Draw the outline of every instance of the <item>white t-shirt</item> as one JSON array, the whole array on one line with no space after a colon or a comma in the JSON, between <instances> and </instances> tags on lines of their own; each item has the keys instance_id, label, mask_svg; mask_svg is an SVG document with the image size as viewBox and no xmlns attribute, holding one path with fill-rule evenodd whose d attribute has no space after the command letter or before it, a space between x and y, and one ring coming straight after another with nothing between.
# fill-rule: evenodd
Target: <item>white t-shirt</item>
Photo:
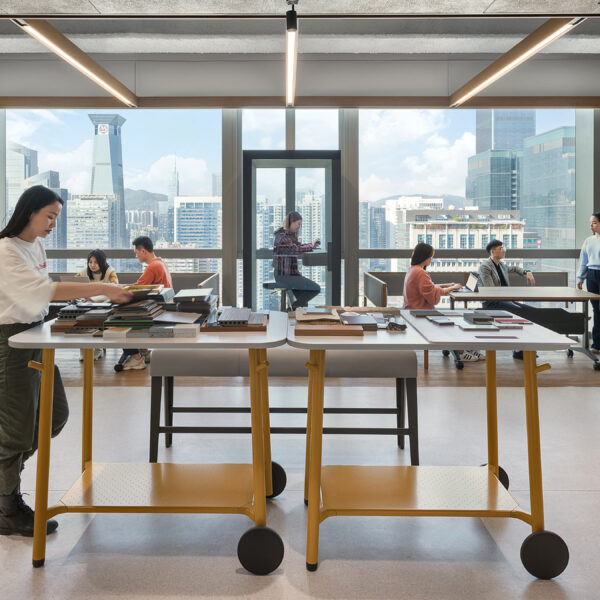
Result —
<instances>
[{"instance_id":1,"label":"white t-shirt","mask_svg":"<svg viewBox=\"0 0 600 600\"><path fill-rule=\"evenodd\" d=\"M46 254L40 239L36 238L35 242L28 242L16 237L0 239L0 324L27 323L36 322L43 319L48 313L48 305L54 294L56 283L51 280L48 275Z\"/></svg>"}]
</instances>

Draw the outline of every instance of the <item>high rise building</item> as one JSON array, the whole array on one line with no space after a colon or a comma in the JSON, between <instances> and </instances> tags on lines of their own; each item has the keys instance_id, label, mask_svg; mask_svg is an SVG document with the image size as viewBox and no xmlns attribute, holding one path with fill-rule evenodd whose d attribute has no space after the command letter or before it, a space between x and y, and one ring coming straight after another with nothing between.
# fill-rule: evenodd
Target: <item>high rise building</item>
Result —
<instances>
[{"instance_id":1,"label":"high rise building","mask_svg":"<svg viewBox=\"0 0 600 600\"><path fill-rule=\"evenodd\" d=\"M529 138L525 141L522 161L520 211L526 222L528 232L533 232L539 236L541 248L554 249L575 247L575 126L557 128ZM567 261L559 267L555 259L549 269L554 270L561 268L572 271L572 261ZM544 271L542 259L540 267Z\"/></svg>"},{"instance_id":2,"label":"high rise building","mask_svg":"<svg viewBox=\"0 0 600 600\"><path fill-rule=\"evenodd\" d=\"M222 176L219 174L212 174L212 195L215 196L222 196Z\"/></svg>"},{"instance_id":3,"label":"high rise building","mask_svg":"<svg viewBox=\"0 0 600 600\"><path fill-rule=\"evenodd\" d=\"M111 195L93 194L89 195L72 195L69 204L68 248L85 248L89 249L100 248L110 248L111 237L110 232L114 229L117 210L117 202L115 197Z\"/></svg>"},{"instance_id":4,"label":"high rise building","mask_svg":"<svg viewBox=\"0 0 600 600\"><path fill-rule=\"evenodd\" d=\"M500 150L488 150L468 158L468 172L466 180L466 198L468 206L476 206L483 210L517 210L519 203L519 171L522 151Z\"/></svg>"},{"instance_id":5,"label":"high rise building","mask_svg":"<svg viewBox=\"0 0 600 600\"><path fill-rule=\"evenodd\" d=\"M159 238L171 243L174 241L174 199L180 195L179 177L177 167L176 159L175 157L173 170L168 183L167 198L167 202L160 202L158 219L159 223Z\"/></svg>"},{"instance_id":6,"label":"high rise building","mask_svg":"<svg viewBox=\"0 0 600 600\"><path fill-rule=\"evenodd\" d=\"M93 162L90 194L97 196L112 196L115 202L114 211L114 218L111 223L112 227L109 233L109 247L116 248L129 248L129 240L127 235L125 211L121 133L122 126L125 122L124 118L117 114L88 114L90 119L94 126Z\"/></svg>"},{"instance_id":7,"label":"high rise building","mask_svg":"<svg viewBox=\"0 0 600 600\"><path fill-rule=\"evenodd\" d=\"M174 241L183 247L213 249L221 247L222 216L221 197L180 196L174 198ZM196 259L196 270L207 272L218 272L218 259Z\"/></svg>"},{"instance_id":8,"label":"high rise building","mask_svg":"<svg viewBox=\"0 0 600 600\"><path fill-rule=\"evenodd\" d=\"M35 185L42 185L50 189L58 195L63 201L61 213L56 225L51 234L44 239L44 246L48 249L62 249L67 248L68 214L68 203L69 193L67 189L61 187L59 173L55 171L46 171L32 176L26 179L23 184L24 190ZM65 271L67 266L66 259L55 260L52 270L59 271Z\"/></svg>"},{"instance_id":9,"label":"high rise building","mask_svg":"<svg viewBox=\"0 0 600 600\"><path fill-rule=\"evenodd\" d=\"M7 142L6 163L6 206L7 210L6 215L8 221L20 196L25 189L24 184L26 179L38 173L38 155L37 151L14 142Z\"/></svg>"},{"instance_id":10,"label":"high rise building","mask_svg":"<svg viewBox=\"0 0 600 600\"><path fill-rule=\"evenodd\" d=\"M488 150L521 150L525 138L535 135L536 131L536 115L535 110L493 109L478 109L476 113L476 153L479 154Z\"/></svg>"}]
</instances>

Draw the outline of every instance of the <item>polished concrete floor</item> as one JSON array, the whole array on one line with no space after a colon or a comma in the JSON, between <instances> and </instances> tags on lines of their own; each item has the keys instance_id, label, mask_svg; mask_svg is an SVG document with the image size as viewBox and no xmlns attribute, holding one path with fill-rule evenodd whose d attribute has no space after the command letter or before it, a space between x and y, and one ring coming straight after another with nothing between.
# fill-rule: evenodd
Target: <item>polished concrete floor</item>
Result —
<instances>
[{"instance_id":1,"label":"polished concrete floor","mask_svg":"<svg viewBox=\"0 0 600 600\"><path fill-rule=\"evenodd\" d=\"M280 568L267 577L254 577L241 568L236 555L237 540L251 524L247 517L235 515L165 515L67 514L59 516L59 530L48 539L46 567L34 570L31 566L31 539L0 536L0 597L8 599L210 598L437 599L559 599L590 600L600 598L600 435L600 396L594 387L540 388L541 431L547 529L558 531L570 547L570 565L555 581L536 581L523 569L519 557L520 544L530 531L518 520L429 518L337 517L326 520L321 526L319 570L310 574L305 568L306 509L303 503L304 439L300 436L273 436L273 456L288 472L288 486L282 495L268 504L268 524L279 532L285 542L285 556ZM476 465L486 461L484 388L427 387L419 389L421 464ZM149 388L145 387L98 387L95 394L94 459L101 461L147 461ZM525 509L529 506L523 391L519 388L499 388L500 462L510 476L510 490ZM398 449L394 437L327 436L324 443L323 464L409 464L409 452ZM178 462L245 462L250 456L249 436L178 435L171 450L160 449L159 460ZM63 433L52 443L51 501L56 501L77 477L80 465L81 388L69 387L71 418ZM327 387L326 404L393 405L394 388L381 384L376 387ZM247 404L247 388L231 387L177 387L175 402ZM270 391L272 405L305 404L305 387L273 386ZM24 472L23 487L34 500L35 463L33 459ZM248 423L248 416L214 416L210 423ZM272 423L304 424L301 416L275 415ZM389 426L390 416L360 417L363 422ZM356 423L356 416L336 417L336 423ZM178 415L179 422L198 422L196 416Z\"/></svg>"}]
</instances>

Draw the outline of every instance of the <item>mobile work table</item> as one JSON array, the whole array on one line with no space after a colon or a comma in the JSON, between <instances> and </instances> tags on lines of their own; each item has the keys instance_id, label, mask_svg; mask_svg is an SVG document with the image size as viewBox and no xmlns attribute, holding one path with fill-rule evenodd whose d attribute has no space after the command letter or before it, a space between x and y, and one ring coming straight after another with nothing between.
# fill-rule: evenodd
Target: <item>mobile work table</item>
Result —
<instances>
[{"instance_id":1,"label":"mobile work table","mask_svg":"<svg viewBox=\"0 0 600 600\"><path fill-rule=\"evenodd\" d=\"M537 385L537 373L547 369L550 365L536 365L536 350L556 350L568 348L571 342L564 337L534 324L520 330L502 330L495 336L493 331L466 332L455 326L439 326L423 318L418 319L403 311L408 327L404 333L385 331L365 332L363 337L323 337L295 336L293 325L289 327L288 342L290 346L309 350L307 451L308 455L308 521L306 563L308 570L315 571L318 565L319 522L333 516L413 516L510 517L519 519L530 525L533 533L523 542L520 555L525 568L537 578L552 578L562 572L568 563L568 550L564 541L556 534L544 529L544 520ZM327 350L441 350L486 349L486 377L488 460L486 465L466 467L404 466L374 466L322 465L322 439L325 360ZM496 350L524 350L525 395L531 507L530 514L521 508L507 490L508 484L504 471L498 465L497 405L496 382Z\"/></svg>"},{"instance_id":2,"label":"mobile work table","mask_svg":"<svg viewBox=\"0 0 600 600\"><path fill-rule=\"evenodd\" d=\"M69 512L104 513L231 513L244 514L254 521L255 526L243 534L238 545L238 556L242 565L252 573L265 574L277 568L283 557L283 542L276 532L266 527L266 497L273 494L268 400L267 349L285 344L288 318L286 313L271 312L266 332L201 332L197 338L137 338L126 340L105 340L100 337L51 334L50 322L10 337L9 344L15 348L42 348L42 363L31 362L30 367L41 370L41 379L33 552L33 567L42 567L45 561L46 521L59 514ZM92 461L93 388L93 354L95 348L248 349L252 437L252 464L96 463ZM84 353L83 374L82 474L56 505L48 507L48 490L55 349L59 348L82 348ZM151 420L159 421L159 412L153 411Z\"/></svg>"},{"instance_id":3,"label":"mobile work table","mask_svg":"<svg viewBox=\"0 0 600 600\"><path fill-rule=\"evenodd\" d=\"M566 286L502 286L500 287L479 287L477 292L450 292L450 306L453 310L456 301L463 301L466 308L468 302L502 301L547 302L581 302L583 308L581 313L571 313L571 316L579 315L583 321L582 327L580 320L575 329L569 329L569 323L558 323L557 331L566 335L573 334L582 334L582 344L578 346L572 346L567 351L570 357L573 356L573 351L580 351L594 362L593 366L594 370L600 370L600 358L591 352L589 345L589 301L600 301L600 295ZM550 328L555 329L550 324Z\"/></svg>"}]
</instances>

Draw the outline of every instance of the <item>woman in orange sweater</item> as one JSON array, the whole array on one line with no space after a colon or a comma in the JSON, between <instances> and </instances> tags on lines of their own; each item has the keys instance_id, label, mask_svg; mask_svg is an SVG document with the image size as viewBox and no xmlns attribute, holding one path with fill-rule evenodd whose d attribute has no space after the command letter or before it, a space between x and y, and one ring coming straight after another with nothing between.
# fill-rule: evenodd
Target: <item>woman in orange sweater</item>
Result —
<instances>
[{"instance_id":1,"label":"woman in orange sweater","mask_svg":"<svg viewBox=\"0 0 600 600\"><path fill-rule=\"evenodd\" d=\"M419 243L415 246L411 259L411 266L405 278L403 294L404 300L404 309L433 309L442 296L462 287L460 284L452 283L435 285L426 271L434 256L434 249L431 245L424 243ZM458 352L462 361L469 362L475 362L483 358L477 351Z\"/></svg>"}]
</instances>

